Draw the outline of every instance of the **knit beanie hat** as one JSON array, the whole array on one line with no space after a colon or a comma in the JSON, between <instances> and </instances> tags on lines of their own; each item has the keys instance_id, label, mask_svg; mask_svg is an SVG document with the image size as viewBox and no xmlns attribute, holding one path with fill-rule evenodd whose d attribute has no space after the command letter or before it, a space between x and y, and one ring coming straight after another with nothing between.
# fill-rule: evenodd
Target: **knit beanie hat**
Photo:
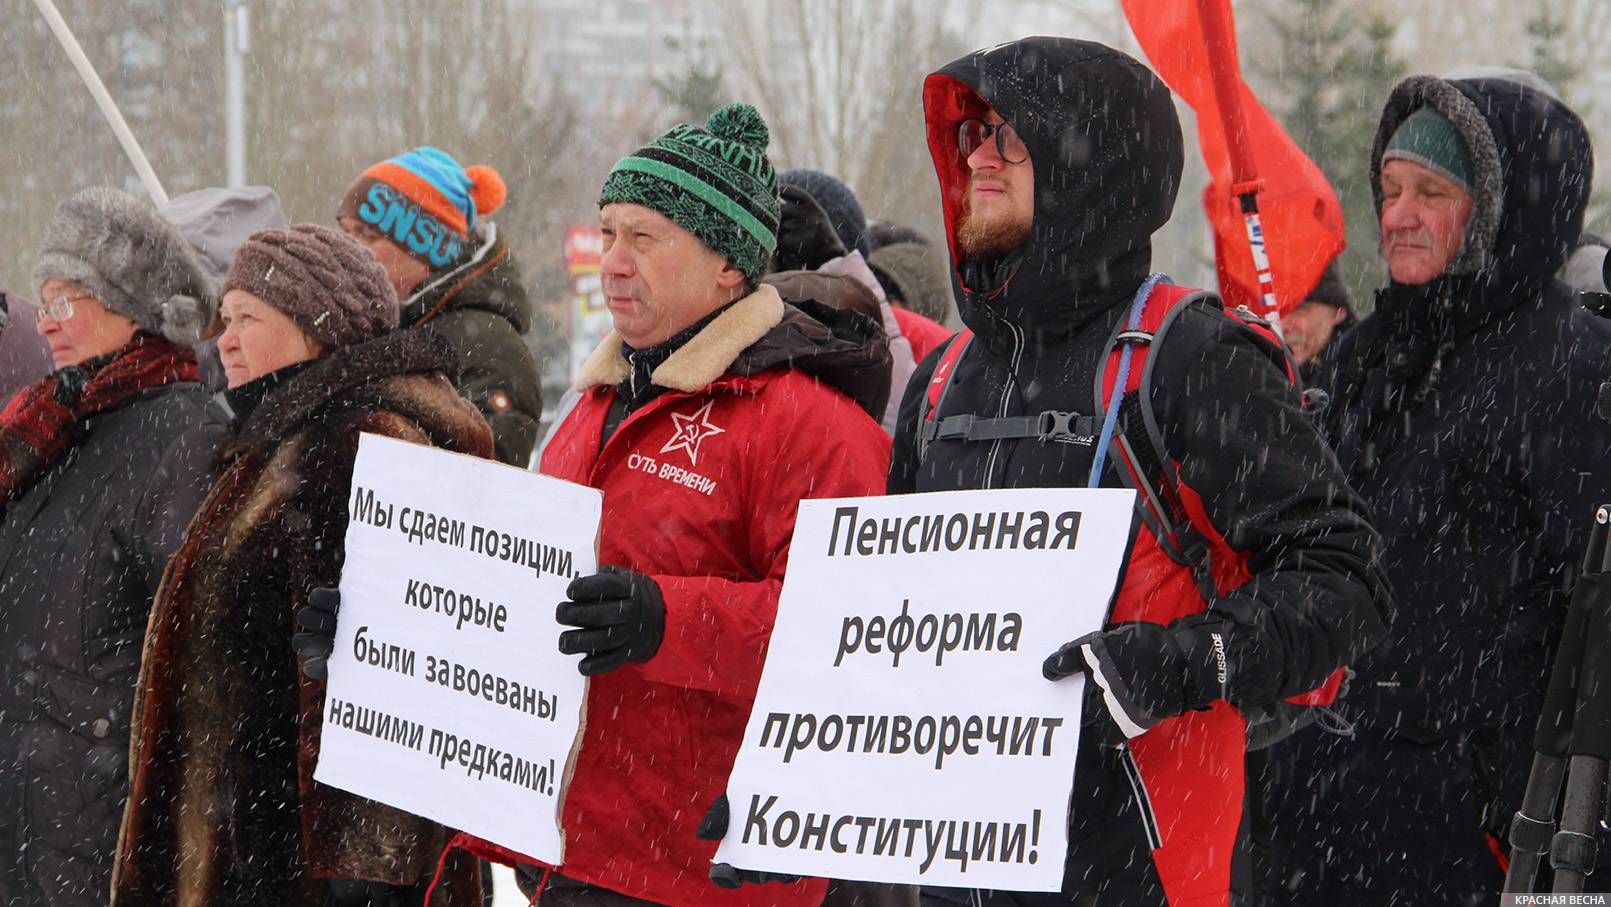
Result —
<instances>
[{"instance_id":1,"label":"knit beanie hat","mask_svg":"<svg viewBox=\"0 0 1611 907\"><path fill-rule=\"evenodd\" d=\"M240 247L226 277L221 296L236 288L252 294L286 315L328 350L361 343L397 328L399 321L399 304L385 270L367 249L340 231L315 224L298 224L286 230L257 231Z\"/></svg>"},{"instance_id":2,"label":"knit beanie hat","mask_svg":"<svg viewBox=\"0 0 1611 907\"><path fill-rule=\"evenodd\" d=\"M193 251L173 226L163 219L150 204L119 190L101 187L82 190L59 204L45 230L33 276L36 292L50 278L77 284L114 312L133 320L143 330L187 347L195 344L212 321L217 306L209 282Z\"/></svg>"},{"instance_id":3,"label":"knit beanie hat","mask_svg":"<svg viewBox=\"0 0 1611 907\"><path fill-rule=\"evenodd\" d=\"M1383 163L1390 160L1401 159L1422 165L1453 181L1466 192L1471 192L1474 179L1474 167L1467 143L1452 123L1430 107L1422 107L1407 117L1393 134L1382 156Z\"/></svg>"},{"instance_id":4,"label":"knit beanie hat","mask_svg":"<svg viewBox=\"0 0 1611 907\"><path fill-rule=\"evenodd\" d=\"M469 244L469 234L478 217L489 216L502 206L507 196L507 187L497 171L481 164L463 168L453 157L434 147L421 147L367 168L347 191L338 210L338 217L350 217L379 231L401 249L435 270L442 270L460 262Z\"/></svg>"},{"instance_id":5,"label":"knit beanie hat","mask_svg":"<svg viewBox=\"0 0 1611 907\"><path fill-rule=\"evenodd\" d=\"M711 114L704 128L681 123L617 163L603 185L598 205L625 203L643 205L669 218L721 255L753 282L764 273L775 246L780 214L776 174L765 153L771 136L763 119L752 106L734 102Z\"/></svg>"},{"instance_id":6,"label":"knit beanie hat","mask_svg":"<svg viewBox=\"0 0 1611 907\"><path fill-rule=\"evenodd\" d=\"M848 251L859 251L865 259L871 252L867 231L867 221L861 204L847 184L830 174L808 169L794 169L779 174L779 185L795 186L808 192L827 215L838 237Z\"/></svg>"},{"instance_id":7,"label":"knit beanie hat","mask_svg":"<svg viewBox=\"0 0 1611 907\"><path fill-rule=\"evenodd\" d=\"M1313 289L1304 297L1303 302L1313 302L1323 304L1333 308L1351 311L1350 301L1346 287L1341 278L1338 266L1338 262L1335 258L1326 266Z\"/></svg>"}]
</instances>

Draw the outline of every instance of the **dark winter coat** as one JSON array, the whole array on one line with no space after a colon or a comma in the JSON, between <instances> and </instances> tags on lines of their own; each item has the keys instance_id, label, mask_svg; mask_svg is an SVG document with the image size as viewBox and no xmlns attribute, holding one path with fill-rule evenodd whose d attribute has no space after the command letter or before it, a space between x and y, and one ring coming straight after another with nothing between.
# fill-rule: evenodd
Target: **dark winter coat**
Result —
<instances>
[{"instance_id":1,"label":"dark winter coat","mask_svg":"<svg viewBox=\"0 0 1611 907\"><path fill-rule=\"evenodd\" d=\"M1373 503L1386 546L1382 562L1400 603L1387 642L1360 662L1352 696L1369 734L1392 734L1427 743L1472 735L1477 758L1487 761L1505 817L1516 808L1526 778L1532 729L1594 505L1611 500L1611 426L1594 412L1599 385L1611 375L1611 330L1581 309L1569 289L1552 278L1579 239L1592 176L1592 151L1582 121L1558 101L1502 78L1448 81L1418 76L1402 83L1387 102L1371 162L1376 175L1387 138L1413 110L1430 105L1461 130L1474 161L1476 200L1463 251L1447 273L1422 286L1391 284L1379 293L1375 313L1339 341L1318 379L1333 397L1325 419L1350 482Z\"/></svg>"},{"instance_id":2,"label":"dark winter coat","mask_svg":"<svg viewBox=\"0 0 1611 907\"><path fill-rule=\"evenodd\" d=\"M360 433L370 432L477 456L491 456L492 436L483 418L449 383L455 359L444 341L428 332L404 330L331 353L269 391L220 448L221 474L169 566L150 620L137 694L131 749L131 797L118 846L112 901L120 907L180 904L321 905L328 878L361 878L409 886L428 880L449 833L431 822L312 781L319 745L324 684L301 676L290 644L295 613L314 587L337 585L342 563L353 465ZM473 867L451 879L438 904L480 903Z\"/></svg>"},{"instance_id":3,"label":"dark winter coat","mask_svg":"<svg viewBox=\"0 0 1611 907\"><path fill-rule=\"evenodd\" d=\"M497 460L524 468L531 458L542 414L541 383L535 360L523 337L531 328L532 310L519 268L506 241L497 235L496 225L490 222L477 227L478 248L469 260L444 273L435 274L401 306L401 326L425 326L449 340L461 363L457 389L479 408L493 429Z\"/></svg>"},{"instance_id":4,"label":"dark winter coat","mask_svg":"<svg viewBox=\"0 0 1611 907\"><path fill-rule=\"evenodd\" d=\"M1047 409L1097 415L1096 369L1106 363L1115 332L1151 265L1150 235L1167 221L1183 164L1182 139L1168 90L1140 64L1099 44L1036 37L965 57L929 77L924 89L929 141L940 180L962 319L977 335L956 368L937 418L964 413L985 417L1030 415ZM1209 604L1225 628L1233 704L1260 706L1309 690L1380 637L1386 592L1370 565L1375 538L1362 505L1303 411L1296 391L1248 328L1200 307L1183 314L1151 356L1156 363L1151 399L1168 452L1230 546L1245 555L1253 581ZM1080 749L1064 892L1047 903L1086 893L1128 904L1159 903L1165 895L1188 903L1225 903L1240 794L1231 794L1225 813L1210 804L1242 788L1240 737L1230 757L1204 748L1194 769L1170 768L1146 784L1203 785L1197 811L1156 829L1164 845L1155 872L1139 802L1116 750L1086 743ZM920 459L917 438L938 353L921 364L903 401L888 485L891 494L981 488L1084 487L1093 461L1094 439L933 442ZM1035 180L1035 214L1031 239L1000 262L963 259L955 230L969 176L955 142L960 119L984 115L986 102L1012 124L1030 151ZM1211 709L1164 721L1141 741L1183 722L1209 722L1240 734L1237 710L1218 701ZM1111 457L1101 485L1123 486ZM1124 594L1146 601L1147 593L1121 576ZM1147 613L1182 609L1169 602L1150 602ZM1067 640L1037 640L1049 654Z\"/></svg>"},{"instance_id":5,"label":"dark winter coat","mask_svg":"<svg viewBox=\"0 0 1611 907\"><path fill-rule=\"evenodd\" d=\"M127 757L131 708L147 617L164 568L209 487L212 450L225 425L222 416L209 408L209 395L199 384L179 383L145 392L126 404L75 425L72 448L0 514L0 903L15 905L100 905L106 902L114 848L128 785Z\"/></svg>"},{"instance_id":6,"label":"dark winter coat","mask_svg":"<svg viewBox=\"0 0 1611 907\"><path fill-rule=\"evenodd\" d=\"M703 812L723 791L748 721L774 619L800 499L877 494L887 465L888 439L868 412L882 412L890 362L881 332L863 315L870 331L835 331L781 301L774 287L764 285L714 318L662 360L650 377L661 393L645 396L606 438L605 423L634 368L613 332L585 363L576 383L583 395L543 450L542 472L604 491L599 561L651 575L665 596L665 638L654 658L591 678L582 741L564 805L565 876L632 897L673 905L804 907L821 903L825 886L818 880L720 890L707 878L716 844L694 837Z\"/></svg>"}]
</instances>

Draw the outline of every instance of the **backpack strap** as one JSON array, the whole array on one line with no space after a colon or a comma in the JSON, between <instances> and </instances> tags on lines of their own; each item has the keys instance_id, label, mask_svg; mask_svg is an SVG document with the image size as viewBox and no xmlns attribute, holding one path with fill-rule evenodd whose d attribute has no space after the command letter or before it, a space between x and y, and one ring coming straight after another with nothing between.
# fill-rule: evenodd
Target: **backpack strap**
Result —
<instances>
[{"instance_id":1,"label":"backpack strap","mask_svg":"<svg viewBox=\"0 0 1611 907\"><path fill-rule=\"evenodd\" d=\"M938 415L960 361L974 335L965 329L947 344L927 388L925 417L917 432L919 462L925 457L929 444L938 440L984 441L1024 438L1034 438L1043 442L1067 439L1093 439L1100 427L1095 417L1065 411L1047 410L1032 415L1004 417L982 417L972 414L959 414L942 418Z\"/></svg>"},{"instance_id":2,"label":"backpack strap","mask_svg":"<svg viewBox=\"0 0 1611 907\"><path fill-rule=\"evenodd\" d=\"M1191 569L1195 583L1208 601L1219 594L1213 576L1212 550L1206 535L1195 525L1180 493L1180 478L1166 446L1151 403L1152 374L1157 360L1152 355L1181 314L1198 302L1218 306L1217 298L1205 292L1170 284L1156 294L1156 301L1145 313L1139 326L1129 333L1145 338L1145 345L1132 344L1121 350L1116 343L1110 352L1108 368L1098 378L1097 394L1108 398L1103 414L1119 424L1111 443L1116 459L1126 467L1118 471L1121 482L1137 491L1137 508L1167 557ZM1127 371L1122 368L1124 355L1133 348L1142 360Z\"/></svg>"},{"instance_id":3,"label":"backpack strap","mask_svg":"<svg viewBox=\"0 0 1611 907\"><path fill-rule=\"evenodd\" d=\"M925 458L929 443L937 438L942 424L936 418L950 386L951 379L963 355L975 336L972 330L965 328L948 341L926 389L926 404L925 417L917 431L918 457L919 463Z\"/></svg>"},{"instance_id":4,"label":"backpack strap","mask_svg":"<svg viewBox=\"0 0 1611 907\"><path fill-rule=\"evenodd\" d=\"M1071 411L1046 410L1032 415L1005 417L980 417L969 413L942 418L938 415L959 363L974 335L970 330L963 330L947 344L926 390L926 415L917 432L918 458L920 462L925 458L929 444L937 440L989 441L1033 437L1040 441L1077 440L1088 443L1102 433L1096 445L1096 455L1088 482L1094 488L1101 474L1110 442L1116 430L1116 409L1103 421ZM1126 344L1120 368L1128 375L1131 344L1148 342L1151 336L1138 330L1154 287L1170 282L1164 275L1156 274L1149 277L1138 290L1129 314L1129 329L1117 334L1117 342Z\"/></svg>"},{"instance_id":5,"label":"backpack strap","mask_svg":"<svg viewBox=\"0 0 1611 907\"><path fill-rule=\"evenodd\" d=\"M1153 334L1141 330L1144 315L1156 288L1161 284L1173 287L1172 281L1164 274L1152 274L1141 285L1132 304L1124 330L1116 334L1113 343L1119 357L1116 376L1106 395L1105 404L1099 412L1104 412L1102 434L1096 448L1086 487L1093 488L1099 487L1106 460L1107 451L1115 435L1119 409L1114 403L1126 390L1129 383L1133 356L1138 348L1149 348L1153 340ZM1106 368L1098 369L1105 378ZM1174 296L1167 292L1159 296ZM1146 351L1140 354L1146 361Z\"/></svg>"}]
</instances>

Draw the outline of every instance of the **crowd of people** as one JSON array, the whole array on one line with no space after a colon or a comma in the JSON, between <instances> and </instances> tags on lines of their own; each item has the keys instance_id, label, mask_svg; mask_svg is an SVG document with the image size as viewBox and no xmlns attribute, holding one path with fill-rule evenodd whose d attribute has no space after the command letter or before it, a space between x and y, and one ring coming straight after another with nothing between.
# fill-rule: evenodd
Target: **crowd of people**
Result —
<instances>
[{"instance_id":1,"label":"crowd of people","mask_svg":"<svg viewBox=\"0 0 1611 907\"><path fill-rule=\"evenodd\" d=\"M615 328L584 363L539 443L543 411L521 271L493 217L510 191L497 172L422 146L362 170L323 224L289 224L271 189L200 190L156 208L118 189L90 187L61 200L40 242L31 293L0 295L0 891L6 905L475 905L487 895L481 857L513 858L524 895L547 907L639 905L1480 904L1496 896L1548 672L1592 506L1611 499L1611 425L1594 413L1601 382L1611 379L1611 334L1556 274L1589 270L1579 252L1594 163L1583 121L1539 78L1509 71L1405 79L1388 96L1369 158L1388 280L1358 323L1334 262L1277 326L1225 307L1211 290L1173 285L1151 242L1175 207L1185 148L1171 93L1145 65L1087 40L1030 38L968 54L935 70L921 92L943 215L944 241L868 218L849 185L817 169L774 170L763 115L737 102L625 153L600 187L601 283ZM1087 678L1062 892L959 890L777 876L711 863L728 819L723 793L756 696L801 499L983 488L1136 488L1133 534L1103 629L1076 639L1039 639L1046 683ZM517 465L603 491L598 572L575 579L557 608L558 646L590 680L582 739L564 803L565 864L541 867L420 817L314 782L356 446L363 431ZM638 454L660 456L689 422L723 427L700 440L700 489L628 465Z\"/></svg>"}]
</instances>

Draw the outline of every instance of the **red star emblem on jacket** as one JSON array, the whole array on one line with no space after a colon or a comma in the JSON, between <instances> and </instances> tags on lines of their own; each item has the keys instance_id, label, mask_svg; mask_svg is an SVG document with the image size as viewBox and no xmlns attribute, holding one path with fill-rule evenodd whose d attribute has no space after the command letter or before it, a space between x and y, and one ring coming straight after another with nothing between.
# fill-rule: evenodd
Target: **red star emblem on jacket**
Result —
<instances>
[{"instance_id":1,"label":"red star emblem on jacket","mask_svg":"<svg viewBox=\"0 0 1611 907\"><path fill-rule=\"evenodd\" d=\"M709 415L715 401L710 400L692 414L670 413L676 428L672 437L659 452L666 453L681 449L690 457L690 464L697 466L697 457L700 445L704 440L726 430L710 423Z\"/></svg>"}]
</instances>

